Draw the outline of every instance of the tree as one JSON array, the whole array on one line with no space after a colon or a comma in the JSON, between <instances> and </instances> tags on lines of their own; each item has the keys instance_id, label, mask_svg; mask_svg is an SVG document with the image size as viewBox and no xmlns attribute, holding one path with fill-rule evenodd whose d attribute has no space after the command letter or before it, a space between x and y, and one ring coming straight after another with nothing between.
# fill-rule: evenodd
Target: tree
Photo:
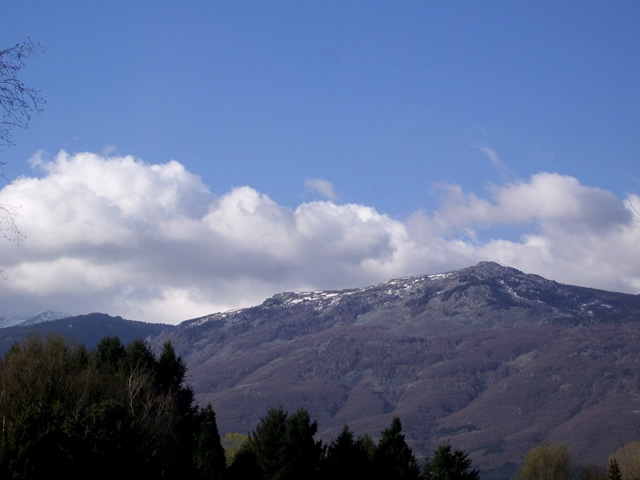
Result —
<instances>
[{"instance_id":1,"label":"tree","mask_svg":"<svg viewBox=\"0 0 640 480\"><path fill-rule=\"evenodd\" d=\"M262 418L257 426L235 457L231 469L235 478L249 478L247 472L254 471L257 467L260 473L259 477L254 474L252 478L263 478L267 480L285 480L302 478L311 479L318 477L323 448L321 442L314 439L317 429L317 422L311 422L308 412L304 409L300 409L290 416L283 408L275 408L268 411L266 416Z\"/></svg>"},{"instance_id":2,"label":"tree","mask_svg":"<svg viewBox=\"0 0 640 480\"><path fill-rule=\"evenodd\" d=\"M372 474L372 469L373 465L372 460L375 449L375 445L372 446L372 452L368 451L369 446L368 441L371 441L368 437L355 439L353 434L348 425L344 425L342 430L336 438L330 442L326 451L326 455L324 461L324 478L330 478L334 480L343 480L358 478L369 478Z\"/></svg>"},{"instance_id":3,"label":"tree","mask_svg":"<svg viewBox=\"0 0 640 480\"><path fill-rule=\"evenodd\" d=\"M423 478L426 480L479 480L479 473L477 469L471 469L472 462L468 457L467 453L462 450L458 450L452 451L452 446L448 443L442 443L434 452L433 459L426 461L423 470Z\"/></svg>"},{"instance_id":4,"label":"tree","mask_svg":"<svg viewBox=\"0 0 640 480\"><path fill-rule=\"evenodd\" d=\"M255 455L256 462L262 471L263 477L268 480L278 478L280 472L284 467L286 443L285 444L286 428L285 424L288 414L283 408L276 408L268 411L265 417L261 418L259 424L250 435L246 445L251 452ZM247 459L249 458L245 453L240 459Z\"/></svg>"},{"instance_id":5,"label":"tree","mask_svg":"<svg viewBox=\"0 0 640 480\"><path fill-rule=\"evenodd\" d=\"M42 53L43 49L40 45L32 43L31 39L27 40L7 49L0 51L0 110L2 114L2 121L0 125L0 145L9 146L13 145L12 129L15 127L26 128L28 125L33 113L40 113L45 102L40 95L40 91L24 84L19 75L21 70L26 66L26 60Z\"/></svg>"},{"instance_id":6,"label":"tree","mask_svg":"<svg viewBox=\"0 0 640 480\"><path fill-rule=\"evenodd\" d=\"M607 476L608 480L622 480L622 476L619 464L615 458L610 458L608 462L608 469Z\"/></svg>"},{"instance_id":7,"label":"tree","mask_svg":"<svg viewBox=\"0 0 640 480\"><path fill-rule=\"evenodd\" d=\"M222 446L217 426L215 414L210 403L200 412L199 419L199 430L195 445L194 456L194 465L199 479L206 480L220 480L225 478L226 468L226 463L225 452Z\"/></svg>"},{"instance_id":8,"label":"tree","mask_svg":"<svg viewBox=\"0 0 640 480\"><path fill-rule=\"evenodd\" d=\"M165 345L158 360L142 340L137 340L124 347L116 337L103 338L94 351L69 343L61 337L52 336L43 341L40 337L33 336L21 344L15 344L0 360L0 478L40 478L62 476L73 479L90 477L99 479L123 476L122 466L127 465L126 478L221 478L225 463L213 411L210 406L201 411L194 403L192 389L184 384L185 366L170 344Z\"/></svg>"},{"instance_id":9,"label":"tree","mask_svg":"<svg viewBox=\"0 0 640 480\"><path fill-rule=\"evenodd\" d=\"M416 459L401 432L402 426L399 417L394 417L389 427L383 431L373 458L376 478L385 479L412 480L417 480L420 476L420 471Z\"/></svg>"},{"instance_id":10,"label":"tree","mask_svg":"<svg viewBox=\"0 0 640 480\"><path fill-rule=\"evenodd\" d=\"M609 457L609 462L615 462L618 468L618 470L623 480L636 480L640 479L640 442L634 441L624 445Z\"/></svg>"},{"instance_id":11,"label":"tree","mask_svg":"<svg viewBox=\"0 0 640 480\"><path fill-rule=\"evenodd\" d=\"M39 90L24 84L19 75L21 70L26 66L25 61L33 56L37 56L43 51L42 47L27 40L7 49L0 51L0 110L2 117L0 124L0 147L13 145L12 131L14 127L25 128L27 127L33 113L40 113L45 102L41 96ZM18 214L14 207L0 204L0 237L19 242L24 237L18 228L15 220ZM5 163L0 161L0 167Z\"/></svg>"},{"instance_id":12,"label":"tree","mask_svg":"<svg viewBox=\"0 0 640 480\"><path fill-rule=\"evenodd\" d=\"M314 438L317 432L317 421L312 421L309 414L305 409L301 408L288 417L285 423L285 452L286 464L281 479L297 479L301 478L310 479L316 478L319 473L321 459L323 451L322 443Z\"/></svg>"},{"instance_id":13,"label":"tree","mask_svg":"<svg viewBox=\"0 0 640 480\"><path fill-rule=\"evenodd\" d=\"M572 472L573 464L571 456L566 444L552 443L542 443L529 451L526 456L523 467L518 474L518 480L570 480L572 476Z\"/></svg>"}]
</instances>

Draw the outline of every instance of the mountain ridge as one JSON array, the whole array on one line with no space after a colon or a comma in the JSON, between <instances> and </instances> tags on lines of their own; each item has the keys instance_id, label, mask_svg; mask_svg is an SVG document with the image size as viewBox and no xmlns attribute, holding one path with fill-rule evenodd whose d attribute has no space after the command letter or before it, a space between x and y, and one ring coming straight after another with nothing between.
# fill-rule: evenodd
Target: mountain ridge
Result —
<instances>
[{"instance_id":1,"label":"mountain ridge","mask_svg":"<svg viewBox=\"0 0 640 480\"><path fill-rule=\"evenodd\" d=\"M31 325L48 321L57 320L72 317L73 315L64 312L46 311L32 316L16 316L8 318L0 317L0 328L4 328L14 326L22 326Z\"/></svg>"},{"instance_id":2,"label":"mountain ridge","mask_svg":"<svg viewBox=\"0 0 640 480\"><path fill-rule=\"evenodd\" d=\"M155 342L170 340L189 365L189 378L200 402L211 402L218 413L221 431L249 432L269 407L283 406L292 410L302 406L318 419L322 438L333 439L345 422L355 431L375 436L397 415L402 418L408 440L420 455L428 454L437 442L447 440L471 452L474 462L486 469L521 461L527 450L544 439L566 441L580 462L594 458L603 463L625 438L634 439L638 434L628 426L638 421L640 379L636 378L640 348L639 343L640 296L567 285L490 262L484 262L472 267L438 274L405 277L365 288L303 292L282 292L253 307L217 313L183 322L174 330L156 338Z\"/></svg>"}]
</instances>

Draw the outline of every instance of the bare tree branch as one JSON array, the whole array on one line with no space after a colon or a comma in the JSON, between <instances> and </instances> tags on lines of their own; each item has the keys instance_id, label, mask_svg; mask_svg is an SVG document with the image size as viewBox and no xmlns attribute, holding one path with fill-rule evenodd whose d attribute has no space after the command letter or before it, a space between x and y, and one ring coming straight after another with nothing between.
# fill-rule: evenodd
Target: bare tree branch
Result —
<instances>
[{"instance_id":1,"label":"bare tree branch","mask_svg":"<svg viewBox=\"0 0 640 480\"><path fill-rule=\"evenodd\" d=\"M2 117L0 125L0 146L13 146L12 131L13 127L27 128L33 113L41 113L45 101L40 95L40 91L32 87L27 87L19 77L20 70L26 66L25 61L30 58L41 54L44 49L39 44L35 44L28 38L27 40L10 48L0 51L0 110Z\"/></svg>"},{"instance_id":2,"label":"bare tree branch","mask_svg":"<svg viewBox=\"0 0 640 480\"><path fill-rule=\"evenodd\" d=\"M0 147L13 145L13 138L12 131L14 127L27 128L33 113L41 113L45 101L40 95L40 91L32 87L27 86L20 78L19 73L26 65L26 59L39 56L44 50L42 46L33 43L29 37L27 40L7 49L0 51L0 113L1 117L0 126ZM17 208L9 205L0 204L0 238L19 242L26 238L19 229L16 222L18 215ZM1 160L0 167L5 164ZM5 177L1 173L0 177Z\"/></svg>"},{"instance_id":3,"label":"bare tree branch","mask_svg":"<svg viewBox=\"0 0 640 480\"><path fill-rule=\"evenodd\" d=\"M19 242L25 239L26 237L19 229L16 222L16 219L19 215L16 207L0 204L0 237L12 241Z\"/></svg>"}]
</instances>

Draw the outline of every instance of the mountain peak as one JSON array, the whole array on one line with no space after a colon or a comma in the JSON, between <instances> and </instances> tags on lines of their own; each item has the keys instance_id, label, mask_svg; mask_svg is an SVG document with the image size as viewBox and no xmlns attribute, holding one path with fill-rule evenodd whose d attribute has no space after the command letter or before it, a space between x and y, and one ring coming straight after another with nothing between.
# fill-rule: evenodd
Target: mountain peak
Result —
<instances>
[{"instance_id":1,"label":"mountain peak","mask_svg":"<svg viewBox=\"0 0 640 480\"><path fill-rule=\"evenodd\" d=\"M471 267L442 273L398 278L368 287L339 290L321 290L302 292L285 292L274 295L255 307L210 315L184 323L191 326L201 325L211 320L229 322L229 326L252 318L261 323L267 319L288 322L295 318L300 318L296 328L287 331L303 333L302 325L308 325L310 329L326 328L337 323L373 326L388 329L400 329L406 333L428 330L434 335L481 329L511 327L518 325L538 325L551 322L581 324L630 318L640 307L640 297L560 284L533 274L525 274L517 269L486 261Z\"/></svg>"},{"instance_id":2,"label":"mountain peak","mask_svg":"<svg viewBox=\"0 0 640 480\"><path fill-rule=\"evenodd\" d=\"M640 316L640 296L566 285L493 262L482 262L467 268L440 273L399 278L362 288L278 293L254 307L212 315L180 324L176 329L154 340L159 344L170 339L187 362L199 400L217 405L222 414L219 426L223 431L251 431L268 405L308 409L322 427L320 434L326 439L334 437L346 422L357 432L376 435L395 415L407 420L407 437L422 454L433 450L436 442L450 439L470 451L484 466L517 461L542 438L565 438L575 442L577 458L605 457L617 443L620 425L634 424L633 400L637 395L637 384L619 380L638 353L637 321ZM582 442L592 431L606 431L592 448Z\"/></svg>"}]
</instances>

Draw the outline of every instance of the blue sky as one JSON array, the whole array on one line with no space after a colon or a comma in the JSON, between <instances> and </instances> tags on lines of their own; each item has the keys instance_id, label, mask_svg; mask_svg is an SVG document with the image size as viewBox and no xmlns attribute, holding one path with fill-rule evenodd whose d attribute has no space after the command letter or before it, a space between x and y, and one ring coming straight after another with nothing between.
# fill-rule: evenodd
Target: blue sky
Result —
<instances>
[{"instance_id":1,"label":"blue sky","mask_svg":"<svg viewBox=\"0 0 640 480\"><path fill-rule=\"evenodd\" d=\"M95 309L136 319L175 322L216 310L251 305L278 291L367 285L395 277L453 269L490 259L561 281L632 292L640 292L639 227L628 204L639 194L638 141L640 130L640 4L636 2L311 2L13 1L4 6L0 26L0 49L30 38L47 49L21 73L25 82L40 89L48 104L26 130L14 130L15 145L0 152L8 180L0 193L0 204L19 207L19 225L27 240L0 244L0 264L4 266L2 315L28 314L51 308L81 314Z\"/></svg>"}]
</instances>

